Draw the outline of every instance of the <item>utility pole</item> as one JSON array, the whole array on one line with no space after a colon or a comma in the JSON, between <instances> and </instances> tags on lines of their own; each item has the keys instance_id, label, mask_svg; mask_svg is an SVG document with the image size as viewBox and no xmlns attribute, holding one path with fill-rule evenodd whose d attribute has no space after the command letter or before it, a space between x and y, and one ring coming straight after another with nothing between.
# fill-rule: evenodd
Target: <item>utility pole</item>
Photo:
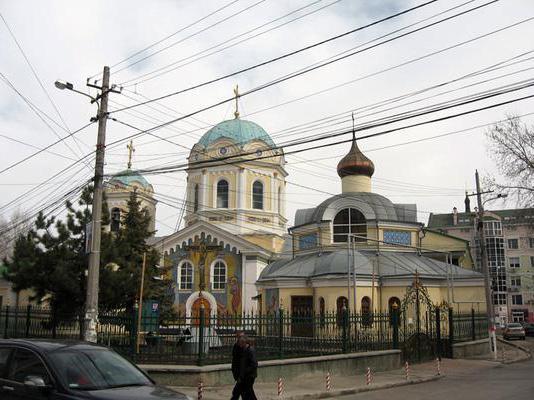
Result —
<instances>
[{"instance_id":1,"label":"utility pole","mask_svg":"<svg viewBox=\"0 0 534 400\"><path fill-rule=\"evenodd\" d=\"M143 254L143 259L141 275L140 288L139 292L138 313L137 327L136 348L136 354L138 354L140 346L140 334L142 326L141 322L142 320L143 303L144 287L145 274L146 264L146 250Z\"/></svg>"},{"instance_id":2,"label":"utility pole","mask_svg":"<svg viewBox=\"0 0 534 400\"><path fill-rule=\"evenodd\" d=\"M493 301L491 291L491 276L489 272L486 248L484 225L484 211L482 199L482 193L480 185L478 170L476 170L475 177L476 181L476 185L478 209L478 219L477 230L479 241L482 268L482 272L484 276L486 301L487 314L489 329L490 349L493 354L495 359L497 359L496 334Z\"/></svg>"},{"instance_id":3,"label":"utility pole","mask_svg":"<svg viewBox=\"0 0 534 400\"><path fill-rule=\"evenodd\" d=\"M110 69L105 65L103 72L102 86L100 87L88 83L88 86L95 87L101 90L100 100L101 100L97 116L98 122L98 132L96 150L96 156L94 180L94 188L92 210L92 239L89 257L85 319L85 326L84 339L89 342L97 342L97 334L96 327L98 319L99 276L100 260L101 230L103 188L104 163L106 136L106 127L108 115L108 95L110 90L109 83Z\"/></svg>"}]
</instances>

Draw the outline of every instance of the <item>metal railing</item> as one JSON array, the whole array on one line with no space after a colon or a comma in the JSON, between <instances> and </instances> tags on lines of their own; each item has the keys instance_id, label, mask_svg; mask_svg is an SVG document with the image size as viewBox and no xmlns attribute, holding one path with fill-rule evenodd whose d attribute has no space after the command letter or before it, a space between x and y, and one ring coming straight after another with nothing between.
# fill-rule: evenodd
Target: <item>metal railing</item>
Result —
<instances>
[{"instance_id":1,"label":"metal railing","mask_svg":"<svg viewBox=\"0 0 534 400\"><path fill-rule=\"evenodd\" d=\"M352 314L345 311L319 314L307 313L291 313L281 310L271 314L213 315L204 315L205 311L201 308L196 315L175 317L171 320L164 320L157 314L143 314L137 333L138 317L137 310L100 313L98 328L98 342L108 346L127 357L139 363L205 364L229 363L237 332L243 331L254 344L258 359L265 360L393 349L402 349L404 355L413 350L412 345L422 346L420 338L430 347L431 356L450 356L452 343L487 338L487 320L484 315L472 312L463 314L437 310L421 316L419 328L408 322L412 319L397 312ZM7 306L0 309L0 336L6 338L38 338L79 340L82 336L84 320L81 315L55 315L50 309L34 307L14 308ZM418 358L422 359L418 348Z\"/></svg>"}]
</instances>

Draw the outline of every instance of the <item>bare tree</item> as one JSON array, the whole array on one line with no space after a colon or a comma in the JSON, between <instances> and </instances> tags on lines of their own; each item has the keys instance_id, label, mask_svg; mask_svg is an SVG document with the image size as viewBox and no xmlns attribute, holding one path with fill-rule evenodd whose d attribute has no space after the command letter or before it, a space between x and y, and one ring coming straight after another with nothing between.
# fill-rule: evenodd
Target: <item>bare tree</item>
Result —
<instances>
[{"instance_id":1,"label":"bare tree","mask_svg":"<svg viewBox=\"0 0 534 400\"><path fill-rule=\"evenodd\" d=\"M518 116L514 115L507 115L507 119L494 125L486 132L486 136L489 141L489 153L496 163L499 171L503 178L502 182L495 178L488 178L487 182L496 189L509 194L517 199L518 205L525 207L534 207L534 126L528 126L522 122Z\"/></svg>"},{"instance_id":2,"label":"bare tree","mask_svg":"<svg viewBox=\"0 0 534 400\"><path fill-rule=\"evenodd\" d=\"M25 234L30 229L32 222L25 214L19 210L13 213L9 219L0 216L0 262L5 258L10 258L16 238L21 234Z\"/></svg>"}]
</instances>

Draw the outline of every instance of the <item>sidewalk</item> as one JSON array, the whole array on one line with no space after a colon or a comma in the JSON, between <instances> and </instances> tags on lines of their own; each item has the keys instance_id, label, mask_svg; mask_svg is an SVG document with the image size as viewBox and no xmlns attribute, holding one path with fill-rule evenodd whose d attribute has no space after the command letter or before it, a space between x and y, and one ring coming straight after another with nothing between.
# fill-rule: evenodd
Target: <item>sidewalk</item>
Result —
<instances>
[{"instance_id":1,"label":"sidewalk","mask_svg":"<svg viewBox=\"0 0 534 400\"><path fill-rule=\"evenodd\" d=\"M474 360L485 360L499 363L504 364L510 364L518 362L525 361L531 358L531 352L527 345L525 345L525 342L517 341L512 342L508 341L498 338L497 347L497 359L495 360L492 354L488 353L481 355L468 358Z\"/></svg>"},{"instance_id":2,"label":"sidewalk","mask_svg":"<svg viewBox=\"0 0 534 400\"><path fill-rule=\"evenodd\" d=\"M366 385L366 378L364 373L355 374L351 376L331 376L331 391L326 391L325 375L313 375L289 381L283 381L284 390L282 398L286 400L302 400L334 397L368 391L389 388L404 385L420 383L438 379L443 375L437 376L436 361L427 363L410 366L411 373L407 381L404 368L396 370L373 374L373 379L371 385ZM233 385L215 387L204 387L203 400L226 400L230 398ZM272 399L279 399L277 392L277 381L267 383L257 383L254 388L258 398L263 400ZM188 395L193 399L197 399L197 389L189 387L171 387Z\"/></svg>"}]
</instances>

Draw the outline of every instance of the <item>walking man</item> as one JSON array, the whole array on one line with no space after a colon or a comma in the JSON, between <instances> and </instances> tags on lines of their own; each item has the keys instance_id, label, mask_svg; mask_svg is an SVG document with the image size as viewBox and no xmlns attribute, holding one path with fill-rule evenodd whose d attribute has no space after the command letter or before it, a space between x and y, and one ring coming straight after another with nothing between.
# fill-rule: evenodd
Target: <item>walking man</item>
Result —
<instances>
[{"instance_id":1,"label":"walking man","mask_svg":"<svg viewBox=\"0 0 534 400\"><path fill-rule=\"evenodd\" d=\"M240 355L236 384L232 393L232 400L238 400L241 395L243 400L257 400L253 387L257 374L257 366L258 366L254 349L245 334L238 337L237 344L239 348L239 357Z\"/></svg>"}]
</instances>

